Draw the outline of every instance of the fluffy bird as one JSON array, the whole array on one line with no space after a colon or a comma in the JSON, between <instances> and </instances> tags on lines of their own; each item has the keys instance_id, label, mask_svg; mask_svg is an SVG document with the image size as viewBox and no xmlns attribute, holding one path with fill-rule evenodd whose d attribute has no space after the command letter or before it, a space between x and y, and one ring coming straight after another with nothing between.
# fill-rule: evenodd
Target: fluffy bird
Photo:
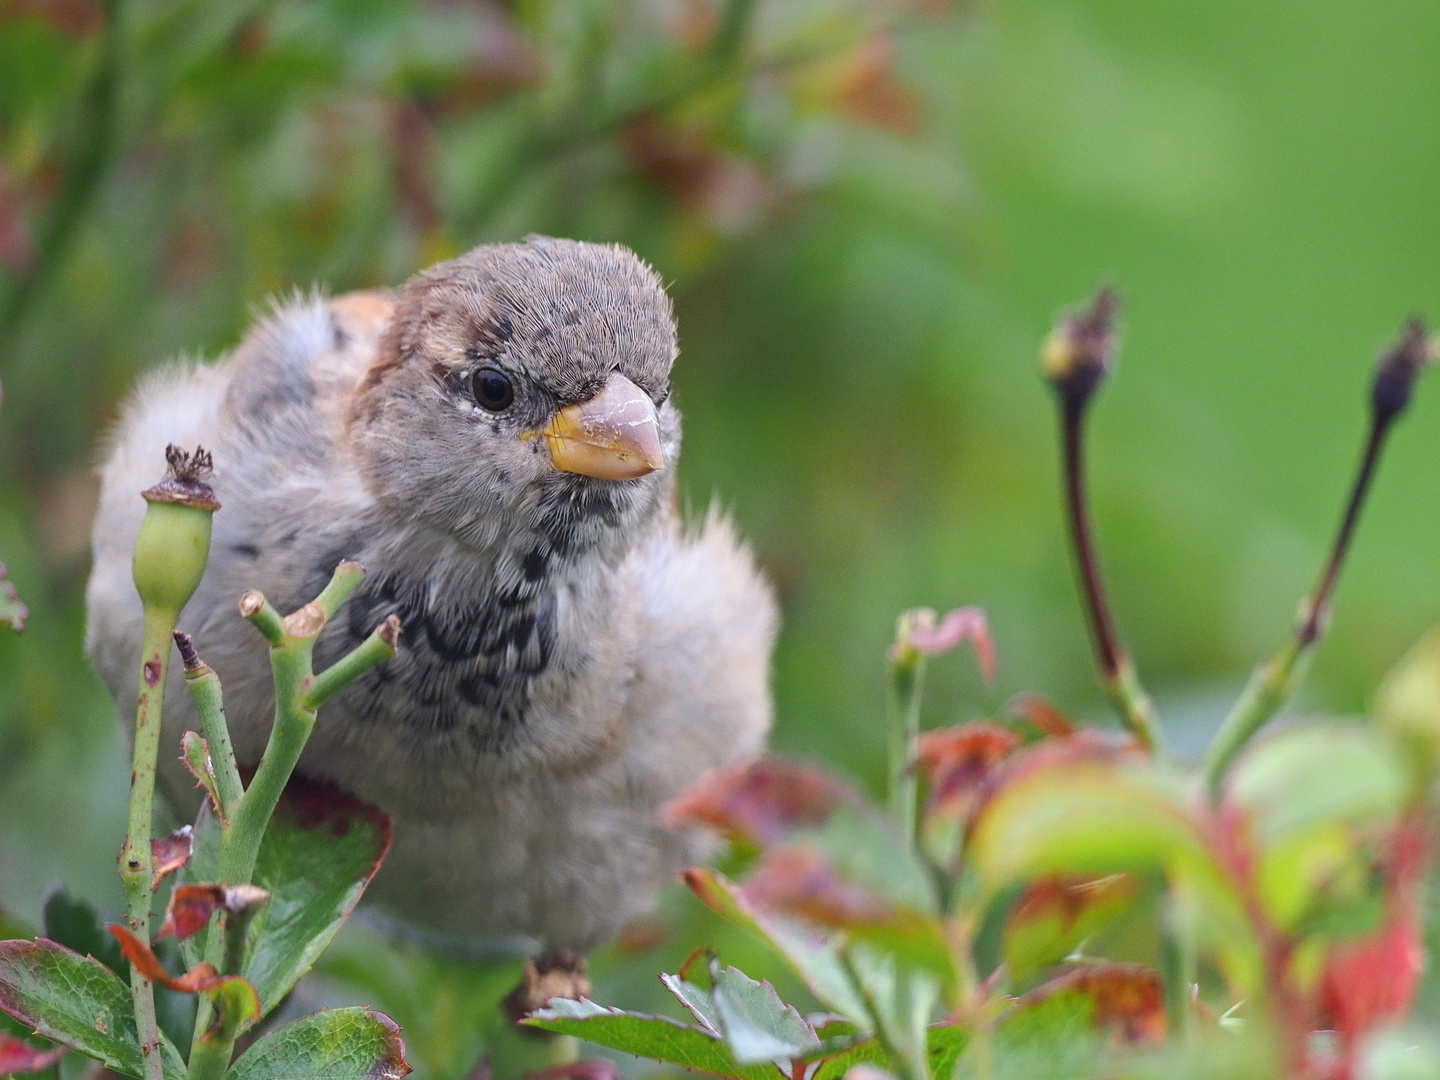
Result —
<instances>
[{"instance_id":1,"label":"fluffy bird","mask_svg":"<svg viewBox=\"0 0 1440 1080\"><path fill-rule=\"evenodd\" d=\"M661 827L656 807L706 770L761 748L769 725L768 664L777 616L771 592L726 520L712 509L698 529L682 527L673 494L681 428L668 381L678 346L672 308L657 275L626 248L535 237L518 244L482 247L420 273L396 292L363 292L278 303L233 352L212 364L177 366L152 375L132 395L109 445L94 533L86 648L124 715L132 718L142 614L129 558L145 505L139 493L158 479L167 442L212 450L218 500L209 568L179 622L222 681L238 759L257 762L270 726L273 696L265 646L236 612L241 592L258 587L284 612L313 598L342 559L361 561L370 572L317 646L316 669L347 652L390 613L402 621L400 653L322 708L299 771L338 785L390 813L396 839L370 895L403 918L470 939L526 935L550 951L591 949L648 906L656 889L698 853L697 840ZM160 786L179 810L195 807L193 783L177 760L182 731L198 726L176 664L167 687Z\"/></svg>"}]
</instances>

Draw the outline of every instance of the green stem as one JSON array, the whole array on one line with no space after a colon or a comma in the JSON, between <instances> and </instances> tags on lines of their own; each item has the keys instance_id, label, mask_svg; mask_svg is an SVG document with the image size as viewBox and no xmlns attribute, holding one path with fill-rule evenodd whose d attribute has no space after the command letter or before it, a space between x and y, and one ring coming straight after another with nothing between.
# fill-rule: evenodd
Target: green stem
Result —
<instances>
[{"instance_id":1,"label":"green stem","mask_svg":"<svg viewBox=\"0 0 1440 1080\"><path fill-rule=\"evenodd\" d=\"M223 1020L217 1027L213 1027L213 1007L207 997L202 996L200 1000L206 1012L212 1014L206 1016L206 1027L202 1029L197 1026L198 1037L193 1041L187 1068L187 1080L221 1080L229 1068L233 1054L235 1034L228 1039L222 1037L226 1026Z\"/></svg>"},{"instance_id":2,"label":"green stem","mask_svg":"<svg viewBox=\"0 0 1440 1080\"><path fill-rule=\"evenodd\" d=\"M1281 709L1303 677L1315 648L1315 640L1302 644L1298 635L1289 641L1269 660L1257 667L1206 753L1203 768L1204 783L1212 797L1217 796L1227 768L1232 760L1265 723Z\"/></svg>"},{"instance_id":3,"label":"green stem","mask_svg":"<svg viewBox=\"0 0 1440 1080\"><path fill-rule=\"evenodd\" d=\"M837 954L841 965L860 997L872 1022L875 1038L885 1053L890 1063L904 1080L930 1080L927 1061L923 1059L917 1062L900 1050L886 1024L886 1018L854 963L848 945L842 945Z\"/></svg>"},{"instance_id":4,"label":"green stem","mask_svg":"<svg viewBox=\"0 0 1440 1080\"><path fill-rule=\"evenodd\" d=\"M323 672L314 677L309 689L303 696L303 705L315 711L341 689L395 654L400 622L392 615L362 643Z\"/></svg>"},{"instance_id":5,"label":"green stem","mask_svg":"<svg viewBox=\"0 0 1440 1080\"><path fill-rule=\"evenodd\" d=\"M159 747L164 693L175 613L147 608L145 612L134 746L128 829L120 857L119 871L126 900L126 916L131 930L146 946L150 943L149 924L152 895L152 856L151 847L155 778ZM132 967L131 978L136 1022L141 1041L145 1080L162 1080L159 1034L152 983Z\"/></svg>"},{"instance_id":6,"label":"green stem","mask_svg":"<svg viewBox=\"0 0 1440 1080\"><path fill-rule=\"evenodd\" d=\"M914 848L917 826L918 781L916 773L916 745L919 735L919 725L925 658L911 649L905 649L905 655L891 658L889 676L888 717L889 751L888 803L890 811L899 828L907 851Z\"/></svg>"},{"instance_id":7,"label":"green stem","mask_svg":"<svg viewBox=\"0 0 1440 1080\"><path fill-rule=\"evenodd\" d=\"M1139 680L1135 666L1127 653L1122 653L1119 658L1119 667L1113 675L1105 679L1105 691L1127 727L1145 748L1154 750L1157 743L1157 724L1153 703Z\"/></svg>"},{"instance_id":8,"label":"green stem","mask_svg":"<svg viewBox=\"0 0 1440 1080\"><path fill-rule=\"evenodd\" d=\"M197 711L213 768L222 818L228 822L243 793L243 787L237 766L224 713L222 687L217 675L208 666L201 664L195 671L186 670L186 685Z\"/></svg>"},{"instance_id":9,"label":"green stem","mask_svg":"<svg viewBox=\"0 0 1440 1080\"><path fill-rule=\"evenodd\" d=\"M252 590L241 597L240 611L268 641L275 695L274 719L266 749L248 788L239 795L228 812L229 826L222 827L217 862L217 880L232 886L250 884L266 828L315 726L318 706L343 687L395 653L400 623L392 616L342 660L317 677L313 672L313 648L327 621L361 581L365 572L357 563L342 563L318 598L283 620L261 593ZM228 1067L230 1047L223 1047L223 1016L219 1035L211 1030L214 1009L208 998L199 999L188 1080L218 1080L225 1070L216 1071L224 1048L224 1067ZM219 932L213 923L206 939L204 958L214 964L241 967L243 945L233 937Z\"/></svg>"}]
</instances>

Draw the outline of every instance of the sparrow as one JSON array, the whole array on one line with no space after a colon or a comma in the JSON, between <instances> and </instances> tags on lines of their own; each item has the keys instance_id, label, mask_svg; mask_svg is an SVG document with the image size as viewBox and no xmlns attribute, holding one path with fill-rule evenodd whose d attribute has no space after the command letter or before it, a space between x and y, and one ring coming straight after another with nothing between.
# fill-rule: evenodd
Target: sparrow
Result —
<instances>
[{"instance_id":1,"label":"sparrow","mask_svg":"<svg viewBox=\"0 0 1440 1080\"><path fill-rule=\"evenodd\" d=\"M105 450L88 588L87 653L133 730L134 662L140 648L142 608L130 575L131 548L168 443L212 451L217 512L208 567L179 624L220 678L238 760L258 762L270 727L274 696L265 645L236 611L242 592L258 588L283 612L312 600L342 560L362 562L369 574L318 641L316 671L346 653L392 613L401 621L400 653L325 704L298 770L379 806L391 817L395 840L369 895L406 922L472 940L526 936L547 951L585 953L649 907L658 888L703 852L700 839L663 828L656 808L706 771L762 749L771 719L767 669L778 617L773 594L726 517L713 508L697 526L683 525L674 494L681 419L669 393L678 337L671 304L656 273L626 248L531 236L520 243L481 247L419 273L395 292L314 293L275 303L234 350L213 363L183 363L150 374L130 396ZM197 794L178 757L182 732L199 727L177 665L171 665L163 725L160 789L181 814L197 807Z\"/></svg>"}]
</instances>

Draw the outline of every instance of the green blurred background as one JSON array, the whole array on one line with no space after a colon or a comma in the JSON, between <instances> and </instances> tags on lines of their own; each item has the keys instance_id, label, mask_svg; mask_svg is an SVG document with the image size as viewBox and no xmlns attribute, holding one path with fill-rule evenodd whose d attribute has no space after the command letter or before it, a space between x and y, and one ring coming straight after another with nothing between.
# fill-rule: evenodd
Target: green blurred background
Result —
<instances>
[{"instance_id":1,"label":"green blurred background","mask_svg":"<svg viewBox=\"0 0 1440 1080\"><path fill-rule=\"evenodd\" d=\"M1038 690L1081 717L1103 718L1059 515L1052 409L1033 357L1055 314L1106 281L1124 294L1123 356L1093 415L1093 490L1100 544L1121 627L1182 752L1195 752L1256 659L1278 645L1322 558L1358 454L1370 363L1409 312L1440 311L1440 5L1431 2L1060 0L788 0L161 2L154 0L0 0L0 554L33 614L23 637L0 633L0 906L34 925L44 890L58 880L109 910L119 908L112 863L123 829L126 765L112 707L81 655L93 464L106 426L140 372L178 356L214 357L235 343L265 297L319 281L334 291L390 283L474 244L540 232L630 244L670 282L682 333L674 386L687 423L680 487L697 513L715 497L731 510L781 593L785 624L775 661L776 747L824 758L871 786L881 774L884 648L903 607L978 604L988 610L1001 658L997 688L987 692L966 660L933 664L927 723L954 722L996 710L1013 691ZM1382 469L1302 705L1358 712L1382 670L1440 613L1440 389L1424 385ZM454 1075L473 1046L463 1034L501 983L354 933L331 960L330 974L387 993L427 1076ZM644 996L660 960L709 934L684 897L670 896L659 950L597 961L609 999Z\"/></svg>"}]
</instances>

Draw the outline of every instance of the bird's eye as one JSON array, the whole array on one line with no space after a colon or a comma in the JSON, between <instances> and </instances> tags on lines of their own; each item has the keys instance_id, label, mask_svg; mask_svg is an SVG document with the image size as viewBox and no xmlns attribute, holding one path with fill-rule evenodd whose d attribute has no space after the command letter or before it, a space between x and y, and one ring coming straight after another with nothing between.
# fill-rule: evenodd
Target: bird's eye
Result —
<instances>
[{"instance_id":1,"label":"bird's eye","mask_svg":"<svg viewBox=\"0 0 1440 1080\"><path fill-rule=\"evenodd\" d=\"M477 403L488 411L495 412L505 411L513 402L515 397L513 385L509 377L501 371L493 367L482 367L474 372L471 379L472 393Z\"/></svg>"}]
</instances>

